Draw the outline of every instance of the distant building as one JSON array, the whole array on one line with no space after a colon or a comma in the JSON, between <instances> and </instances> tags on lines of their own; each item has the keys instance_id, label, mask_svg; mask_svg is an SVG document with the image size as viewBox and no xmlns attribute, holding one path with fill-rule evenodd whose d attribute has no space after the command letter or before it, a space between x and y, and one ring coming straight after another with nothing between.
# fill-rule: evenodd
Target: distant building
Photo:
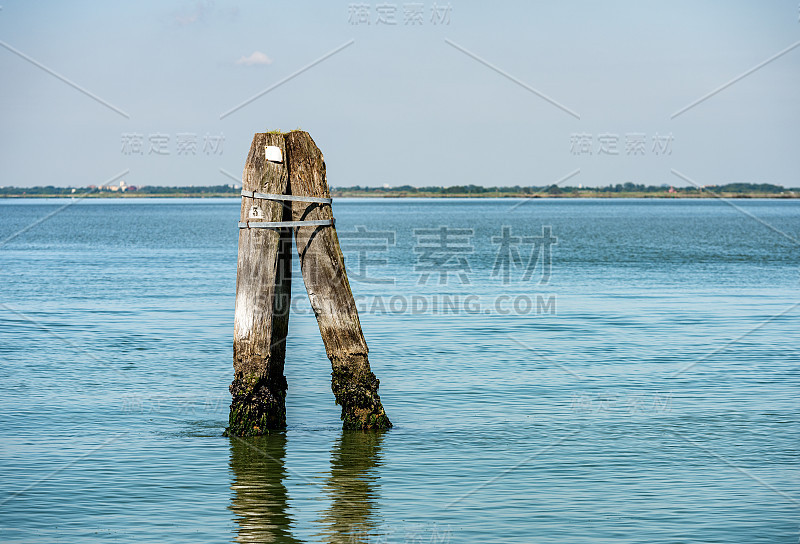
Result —
<instances>
[{"instance_id":1,"label":"distant building","mask_svg":"<svg viewBox=\"0 0 800 544\"><path fill-rule=\"evenodd\" d=\"M105 185L107 186L101 185L96 188L100 191L110 191L115 192L119 191L123 192L127 190L128 187L124 180L121 180L119 185ZM94 186L90 186L91 189Z\"/></svg>"}]
</instances>

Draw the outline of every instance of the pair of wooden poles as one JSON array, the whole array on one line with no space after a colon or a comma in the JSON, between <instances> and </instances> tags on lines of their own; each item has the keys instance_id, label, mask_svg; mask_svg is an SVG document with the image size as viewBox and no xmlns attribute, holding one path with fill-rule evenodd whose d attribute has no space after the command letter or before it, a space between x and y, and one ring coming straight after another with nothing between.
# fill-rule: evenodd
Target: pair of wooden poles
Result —
<instances>
[{"instance_id":1,"label":"pair of wooden poles","mask_svg":"<svg viewBox=\"0 0 800 544\"><path fill-rule=\"evenodd\" d=\"M379 381L371 371L368 359L368 348L362 332L356 306L346 274L343 257L334 225L323 155L307 132L293 131L288 133L255 133L244 170L239 238L234 331L234 379L230 387L232 397L227 434L239 436L258 435L286 427L285 399L287 387L284 366L291 294L291 257L293 232L306 288L332 368L332 388L336 401L342 408L342 417L344 429L382 429L392 427L378 396Z\"/></svg>"}]
</instances>

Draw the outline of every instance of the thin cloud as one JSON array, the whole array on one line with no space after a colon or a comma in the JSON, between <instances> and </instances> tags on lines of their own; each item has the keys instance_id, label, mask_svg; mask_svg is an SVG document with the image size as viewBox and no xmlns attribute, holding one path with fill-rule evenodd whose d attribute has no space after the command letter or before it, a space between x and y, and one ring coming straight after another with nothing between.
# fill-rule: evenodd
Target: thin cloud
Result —
<instances>
[{"instance_id":1,"label":"thin cloud","mask_svg":"<svg viewBox=\"0 0 800 544\"><path fill-rule=\"evenodd\" d=\"M213 6L213 4L209 2L201 2L197 1L192 8L182 10L174 14L174 18L177 23L182 26L190 25L198 22L204 20L207 8Z\"/></svg>"},{"instance_id":2,"label":"thin cloud","mask_svg":"<svg viewBox=\"0 0 800 544\"><path fill-rule=\"evenodd\" d=\"M175 22L181 26L186 26L213 20L221 20L234 21L238 18L239 12L238 6L232 6L225 8L216 7L214 0L199 0L191 4L187 3L185 7L172 13Z\"/></svg>"},{"instance_id":3,"label":"thin cloud","mask_svg":"<svg viewBox=\"0 0 800 544\"><path fill-rule=\"evenodd\" d=\"M257 65L268 65L272 63L272 59L262 52L258 51L254 51L253 53L248 56L243 56L235 62L238 65L244 65L248 66Z\"/></svg>"}]
</instances>

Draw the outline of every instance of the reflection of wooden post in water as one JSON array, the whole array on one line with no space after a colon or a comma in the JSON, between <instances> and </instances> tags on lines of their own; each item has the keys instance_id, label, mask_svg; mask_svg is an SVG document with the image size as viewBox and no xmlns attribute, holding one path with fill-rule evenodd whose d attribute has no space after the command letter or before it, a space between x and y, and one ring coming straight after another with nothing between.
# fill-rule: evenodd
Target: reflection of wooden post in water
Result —
<instances>
[{"instance_id":1,"label":"reflection of wooden post in water","mask_svg":"<svg viewBox=\"0 0 800 544\"><path fill-rule=\"evenodd\" d=\"M334 224L323 156L307 132L293 131L285 134L275 133L255 134L244 170L241 212L234 335L234 380L230 387L233 398L230 412L228 433L241 436L257 435L285 427L285 398L287 386L283 371L291 291L291 229L293 229L303 277L332 368L332 388L337 404L341 405L344 429L382 429L391 427L378 395L379 381L370 370L367 345L362 332L355 303L346 274L343 258Z\"/></svg>"},{"instance_id":2,"label":"reflection of wooden post in water","mask_svg":"<svg viewBox=\"0 0 800 544\"><path fill-rule=\"evenodd\" d=\"M276 433L271 435L244 440L235 437L231 439L231 453L230 466L233 473L233 496L230 508L236 516L235 522L238 526L237 540L241 542L277 542L290 543L297 542L292 536L290 530L291 519L288 515L287 490L283 482L286 475L284 460L286 448L286 436L282 433Z\"/></svg>"},{"instance_id":3,"label":"reflection of wooden post in water","mask_svg":"<svg viewBox=\"0 0 800 544\"><path fill-rule=\"evenodd\" d=\"M338 543L348 543L375 542L377 538L377 513L376 509L378 496L376 468L381 464L380 452L383 433L369 433L344 431L331 452L331 474L325 485L331 504L321 521L326 528L323 534L327 542Z\"/></svg>"}]
</instances>

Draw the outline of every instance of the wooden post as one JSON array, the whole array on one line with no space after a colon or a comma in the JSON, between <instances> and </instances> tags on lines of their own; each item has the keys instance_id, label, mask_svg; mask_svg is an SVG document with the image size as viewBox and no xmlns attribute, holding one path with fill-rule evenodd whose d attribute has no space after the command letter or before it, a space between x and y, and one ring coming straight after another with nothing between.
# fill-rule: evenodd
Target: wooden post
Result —
<instances>
[{"instance_id":1,"label":"wooden post","mask_svg":"<svg viewBox=\"0 0 800 544\"><path fill-rule=\"evenodd\" d=\"M335 226L325 227L295 227L295 239L303 277L310 302L315 314L328 357L332 365L332 388L336 401L342 408L342 417L344 429L389 428L391 424L383 409L378 393L379 381L371 371L368 359L368 348L362 332L356 306L347 276ZM285 141L290 178L291 194L317 197L330 198L323 155L307 132L294 131L286 134ZM292 220L333 219L332 206L296 201L292 205Z\"/></svg>"},{"instance_id":2,"label":"wooden post","mask_svg":"<svg viewBox=\"0 0 800 544\"><path fill-rule=\"evenodd\" d=\"M285 429L285 399L287 384L283 371L290 302L291 278L291 231L287 228L277 229L240 229L239 237L233 349L235 376L230 388L232 399L227 433L239 436L261 435L271 429ZM265 146L278 146L285 153L283 134L261 133L254 136L243 174L243 190L279 194L284 194L288 186L289 173L285 163L270 162L265 159ZM259 200L243 197L241 207L241 221L279 221L290 218L291 208L280 201Z\"/></svg>"},{"instance_id":3,"label":"wooden post","mask_svg":"<svg viewBox=\"0 0 800 544\"><path fill-rule=\"evenodd\" d=\"M283 372L291 283L291 257L289 231L284 228L242 228L240 232L234 340L234 359L235 377L230 389L233 396L228 433L239 435L254 435L285 427L285 399L286 383ZM344 429L383 429L391 427L378 395L379 381L370 370L367 345L362 332L355 303L347 277L335 227L331 225L293 226L303 277L332 368L332 388L336 401L342 408L342 417ZM323 156L307 132L294 131L284 134L255 134L244 172L243 190L300 197L330 198ZM250 220L259 222L333 220L331 204L298 200L288 201L244 198L242 205L242 222L252 217L253 206L261 206L258 217ZM275 163L264 160L264 150L267 145L280 147L284 163Z\"/></svg>"}]
</instances>

